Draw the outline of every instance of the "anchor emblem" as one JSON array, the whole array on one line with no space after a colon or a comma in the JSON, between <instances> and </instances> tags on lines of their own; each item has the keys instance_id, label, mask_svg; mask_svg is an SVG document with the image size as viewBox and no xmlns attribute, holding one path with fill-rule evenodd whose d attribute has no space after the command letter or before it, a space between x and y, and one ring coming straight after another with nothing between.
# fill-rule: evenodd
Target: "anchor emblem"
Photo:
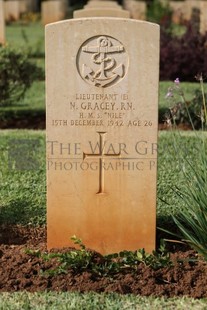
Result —
<instances>
[{"instance_id":1,"label":"anchor emblem","mask_svg":"<svg viewBox=\"0 0 207 310\"><path fill-rule=\"evenodd\" d=\"M99 36L91 39L91 43L83 45L80 50L80 54L82 55L82 62L79 70L80 74L85 81L91 85L98 87L105 87L113 85L116 82L123 78L126 72L125 63L124 59L122 59L125 53L124 46L120 42L115 39L111 37L105 36ZM86 59L86 54L93 55ZM86 63L90 60L90 64ZM119 57L116 55L119 54Z\"/></svg>"}]
</instances>

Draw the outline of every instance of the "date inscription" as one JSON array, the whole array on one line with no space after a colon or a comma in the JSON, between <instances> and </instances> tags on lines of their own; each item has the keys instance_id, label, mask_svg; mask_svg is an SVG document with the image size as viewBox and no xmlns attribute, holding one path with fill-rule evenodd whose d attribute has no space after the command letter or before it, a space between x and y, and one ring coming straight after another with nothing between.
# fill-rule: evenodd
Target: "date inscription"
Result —
<instances>
[{"instance_id":1,"label":"date inscription","mask_svg":"<svg viewBox=\"0 0 207 310\"><path fill-rule=\"evenodd\" d=\"M62 127L66 126L79 127L83 126L108 127L124 127L128 128L133 127L153 127L153 122L149 119L143 119L136 110L136 104L131 100L129 94L75 94L73 100L69 101L65 119L53 119L51 125L55 127ZM73 115L72 118L67 118L67 114L69 115Z\"/></svg>"}]
</instances>

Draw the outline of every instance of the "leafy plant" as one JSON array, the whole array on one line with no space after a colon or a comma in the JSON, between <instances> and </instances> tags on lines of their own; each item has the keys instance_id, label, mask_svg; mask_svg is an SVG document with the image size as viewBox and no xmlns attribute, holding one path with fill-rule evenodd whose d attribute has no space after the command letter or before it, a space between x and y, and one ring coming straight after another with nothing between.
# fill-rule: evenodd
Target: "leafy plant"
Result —
<instances>
[{"instance_id":1,"label":"leafy plant","mask_svg":"<svg viewBox=\"0 0 207 310\"><path fill-rule=\"evenodd\" d=\"M180 237L201 255L207 261L207 158L206 154L207 148L207 139L204 131L207 127L207 120L206 97L204 93L203 80L202 74L198 74L196 78L199 80L201 87L202 104L200 108L200 121L201 119L203 133L198 135L197 131L193 131L200 142L199 148L197 154L198 159L196 163L193 164L188 156L184 158L178 158L183 174L185 182L182 188L175 187L175 191L184 206L178 214L172 217L180 232ZM174 145L179 157L179 150L182 146L178 144L176 138L174 141ZM186 110L193 127L191 116L188 109L188 105L185 104ZM176 84L177 82L176 88L181 89L177 79ZM169 89L168 94L169 96Z\"/></svg>"},{"instance_id":2,"label":"leafy plant","mask_svg":"<svg viewBox=\"0 0 207 310\"><path fill-rule=\"evenodd\" d=\"M45 260L57 259L59 264L55 269L46 272L50 274L50 275L54 275L63 273L67 273L69 269L71 269L76 272L81 272L85 270L90 271L93 275L98 276L106 276L113 275L123 270L132 269L136 270L138 265L142 263L150 267L155 270L161 268L172 265L169 253L166 251L164 242L162 243L158 252L154 251L152 254L146 253L144 249L142 249L135 251L121 251L123 252L103 256L95 252L87 250L85 245L82 243L81 239L78 239L75 235L71 238L75 244L79 245L80 249L76 251L76 249L68 251L64 253L43 253L42 255L40 251L35 251L27 250L26 253L32 255L39 257L41 257Z\"/></svg>"},{"instance_id":3,"label":"leafy plant","mask_svg":"<svg viewBox=\"0 0 207 310\"><path fill-rule=\"evenodd\" d=\"M29 12L25 13L24 12L21 16L21 21L25 23L37 22L39 21L41 16L40 15L39 13Z\"/></svg>"},{"instance_id":4,"label":"leafy plant","mask_svg":"<svg viewBox=\"0 0 207 310\"><path fill-rule=\"evenodd\" d=\"M182 81L194 81L194 75L198 72L202 72L207 75L207 60L205 56L207 51L207 34L200 34L196 27L193 26L193 23L189 23L187 27L186 32L181 36L176 36L171 32L164 30L166 29L161 28L160 60L160 80L174 80L178 75Z\"/></svg>"},{"instance_id":5,"label":"leafy plant","mask_svg":"<svg viewBox=\"0 0 207 310\"><path fill-rule=\"evenodd\" d=\"M193 129L201 129L203 124L203 120L204 106L203 102L207 100L207 94L204 93L204 89L202 93L199 89L195 90L194 97L190 100L186 100L184 92L180 86L179 79L176 79L174 85L168 88L168 91L166 97L168 100L170 107L165 114L165 120L168 124L173 125L177 125L181 124L189 126Z\"/></svg>"},{"instance_id":6,"label":"leafy plant","mask_svg":"<svg viewBox=\"0 0 207 310\"><path fill-rule=\"evenodd\" d=\"M13 104L17 103L20 99L24 97L26 90L32 85L33 81L38 79L43 78L43 70L35 65L30 61L27 53L16 50L8 46L4 47L0 47L0 105L4 106Z\"/></svg>"},{"instance_id":7,"label":"leafy plant","mask_svg":"<svg viewBox=\"0 0 207 310\"><path fill-rule=\"evenodd\" d=\"M171 23L172 11L167 0L165 4L159 0L154 0L154 1L150 3L147 12L147 19L152 22L158 23L165 27L169 27Z\"/></svg>"}]
</instances>

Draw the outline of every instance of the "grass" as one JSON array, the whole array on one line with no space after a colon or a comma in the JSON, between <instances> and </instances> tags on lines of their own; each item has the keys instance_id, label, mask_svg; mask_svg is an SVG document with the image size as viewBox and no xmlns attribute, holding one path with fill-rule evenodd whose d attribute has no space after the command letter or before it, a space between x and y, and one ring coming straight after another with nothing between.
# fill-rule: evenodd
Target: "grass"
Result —
<instances>
[{"instance_id":1,"label":"grass","mask_svg":"<svg viewBox=\"0 0 207 310\"><path fill-rule=\"evenodd\" d=\"M140 309L147 310L175 309L180 310L185 310L189 309L202 310L206 309L206 300L197 300L185 297L181 298L168 298L170 299L163 298L143 297L139 297L131 295L105 294L87 293L89 294L71 293L58 293L52 292L46 293L35 293L33 294L25 292L11 294L6 293L0 294L0 310L15 310L19 309L23 310L34 309L43 310L47 309L54 310L105 310L136 310Z\"/></svg>"},{"instance_id":2,"label":"grass","mask_svg":"<svg viewBox=\"0 0 207 310\"><path fill-rule=\"evenodd\" d=\"M31 61L36 62L36 64L44 69L45 64L44 55L44 28L40 22L26 23L16 22L6 26L6 32L7 44L11 45L11 46L21 50L27 50L31 55ZM4 119L4 121L8 119L23 119L27 117L28 113L32 113L34 115L41 115L45 113L45 81L38 81L34 82L30 89L26 93L25 98L20 101L22 102L17 102L16 105L4 107L0 107L0 119Z\"/></svg>"},{"instance_id":3,"label":"grass","mask_svg":"<svg viewBox=\"0 0 207 310\"><path fill-rule=\"evenodd\" d=\"M198 160L197 152L199 151L199 147L202 137L207 140L207 132L199 132L198 137L193 131L177 131L179 132L171 131L163 131L159 132L158 151L158 196L164 200L166 199L168 201L173 205L176 203L175 196L173 193L172 187L175 185L182 187L184 178L183 173L180 168L182 158L187 158L194 163ZM179 154L174 145L173 141L176 141L176 144L179 149ZM171 212L173 210L167 211L163 213ZM159 208L163 210L163 206ZM180 161L178 158L179 155ZM166 189L169 188L169 190Z\"/></svg>"},{"instance_id":4,"label":"grass","mask_svg":"<svg viewBox=\"0 0 207 310\"><path fill-rule=\"evenodd\" d=\"M164 108L165 109L169 107L166 97L167 91L169 87L172 87L172 82L174 81L161 81L159 85L159 107L160 109ZM196 90L200 89L198 82L193 83L191 82L182 82L181 80L182 84L182 89L185 95L187 101L191 101L194 96Z\"/></svg>"},{"instance_id":5,"label":"grass","mask_svg":"<svg viewBox=\"0 0 207 310\"><path fill-rule=\"evenodd\" d=\"M17 130L5 130L0 132L0 202L0 223L11 223L32 224L41 225L46 223L45 215L46 211L46 200L45 195L46 191L45 176L45 132L41 131ZM173 145L174 134L170 132L160 132L159 137L158 185L158 196L157 207L158 225L168 220L172 213L176 214L182 206L173 189L175 185L183 187L183 175L179 166L179 162L175 160L175 152ZM176 137L177 140L180 139L183 149L181 150L184 156L188 155L193 161L197 161L196 153L199 142L192 132L184 132ZM25 149L24 143L25 139L27 144L34 142L39 144L35 148L31 146ZM207 138L207 133L202 134ZM34 167L30 165L34 162ZM18 148L20 145L20 151Z\"/></svg>"},{"instance_id":6,"label":"grass","mask_svg":"<svg viewBox=\"0 0 207 310\"><path fill-rule=\"evenodd\" d=\"M45 135L43 132L27 131L0 131L0 180L0 224L5 223L18 224L16 223L38 225L45 224L46 203L45 200L46 191L45 180ZM39 144L35 147L29 143L32 143L36 144L36 141ZM17 148L21 145L22 149Z\"/></svg>"},{"instance_id":7,"label":"grass","mask_svg":"<svg viewBox=\"0 0 207 310\"><path fill-rule=\"evenodd\" d=\"M38 53L44 55L44 27L40 22L26 23L19 22L15 22L10 24L6 26L6 38L7 44L8 44L14 47L22 49L29 49Z\"/></svg>"}]
</instances>

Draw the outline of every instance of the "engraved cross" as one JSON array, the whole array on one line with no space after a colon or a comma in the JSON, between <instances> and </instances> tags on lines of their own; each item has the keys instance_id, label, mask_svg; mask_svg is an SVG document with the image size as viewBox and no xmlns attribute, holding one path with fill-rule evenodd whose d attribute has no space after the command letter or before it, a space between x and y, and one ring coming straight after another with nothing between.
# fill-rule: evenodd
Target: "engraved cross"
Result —
<instances>
[{"instance_id":1,"label":"engraved cross","mask_svg":"<svg viewBox=\"0 0 207 310\"><path fill-rule=\"evenodd\" d=\"M120 152L117 154L105 154L104 150L105 146L105 141L104 137L106 133L107 132L97 132L99 135L99 153L97 154L88 154L83 152L83 160L88 158L86 157L88 157L92 159L95 158L99 159L99 189L97 193L98 194L103 194L104 192L104 159L119 157L120 157Z\"/></svg>"}]
</instances>

